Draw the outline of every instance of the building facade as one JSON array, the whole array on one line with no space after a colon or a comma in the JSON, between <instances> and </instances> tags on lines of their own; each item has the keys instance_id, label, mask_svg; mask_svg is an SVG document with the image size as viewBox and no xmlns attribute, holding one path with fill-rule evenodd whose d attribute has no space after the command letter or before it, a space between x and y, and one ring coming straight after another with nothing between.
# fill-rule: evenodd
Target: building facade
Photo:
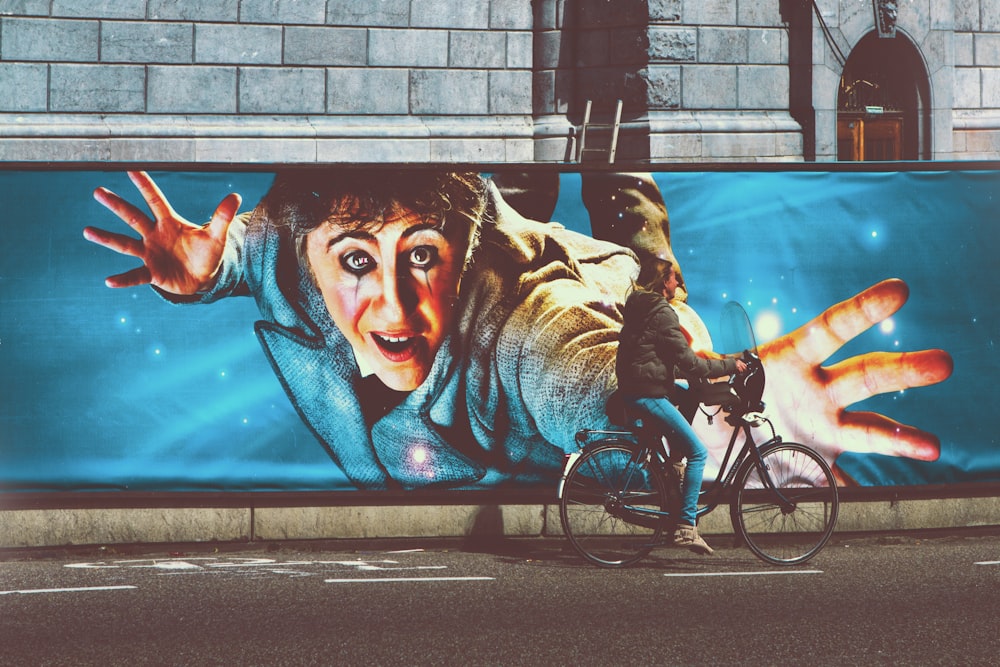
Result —
<instances>
[{"instance_id":1,"label":"building facade","mask_svg":"<svg viewBox=\"0 0 1000 667\"><path fill-rule=\"evenodd\" d=\"M579 141L589 100L592 120L609 123L621 99L616 161L625 164L696 162L780 162L854 160L994 160L1000 157L1000 0L408 0L0 0L0 160L7 163L85 162L198 163L573 163L579 159ZM591 147L611 140L610 132L591 128Z\"/></svg>"}]
</instances>

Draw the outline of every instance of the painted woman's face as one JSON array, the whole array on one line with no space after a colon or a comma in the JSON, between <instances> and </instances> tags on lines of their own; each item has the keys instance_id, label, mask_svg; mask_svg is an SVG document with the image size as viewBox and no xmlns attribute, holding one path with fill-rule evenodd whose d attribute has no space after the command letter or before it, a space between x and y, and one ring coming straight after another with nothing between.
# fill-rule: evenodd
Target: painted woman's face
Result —
<instances>
[{"instance_id":1,"label":"painted woman's face","mask_svg":"<svg viewBox=\"0 0 1000 667\"><path fill-rule=\"evenodd\" d=\"M330 220L306 235L306 252L312 272L333 321L351 344L360 362L370 368L384 384L397 391L409 391L418 387L428 376L435 356L451 327L461 274L470 241L468 233L445 232L440 220L431 220L401 207L386 217L383 224L365 229L353 229Z\"/></svg>"}]
</instances>

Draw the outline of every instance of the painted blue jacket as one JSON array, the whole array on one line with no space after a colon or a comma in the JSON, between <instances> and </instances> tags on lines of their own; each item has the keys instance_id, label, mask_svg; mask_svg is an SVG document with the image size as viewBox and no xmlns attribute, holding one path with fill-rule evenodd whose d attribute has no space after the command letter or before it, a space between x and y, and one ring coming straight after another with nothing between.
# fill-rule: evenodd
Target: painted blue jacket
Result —
<instances>
[{"instance_id":1,"label":"painted blue jacket","mask_svg":"<svg viewBox=\"0 0 1000 667\"><path fill-rule=\"evenodd\" d=\"M621 320L621 302L639 266L629 250L564 229L556 223L540 223L520 217L493 189L491 206L462 284L454 329L437 353L428 379L368 429L354 387L360 373L351 346L330 319L321 295L304 269L300 268L290 238L260 213L240 217L231 225L221 272L214 288L199 298L202 303L237 295L254 295L262 317L254 326L260 343L297 412L357 488L486 487L510 480L516 483L554 479L564 453L575 448L574 435L578 429L608 427L604 401L615 387L614 366Z\"/></svg>"}]
</instances>

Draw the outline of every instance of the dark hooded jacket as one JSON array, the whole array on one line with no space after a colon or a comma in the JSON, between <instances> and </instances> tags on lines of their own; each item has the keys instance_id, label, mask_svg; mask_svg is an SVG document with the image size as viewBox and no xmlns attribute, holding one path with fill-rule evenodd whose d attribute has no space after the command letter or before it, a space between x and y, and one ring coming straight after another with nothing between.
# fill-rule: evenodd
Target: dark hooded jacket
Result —
<instances>
[{"instance_id":1,"label":"dark hooded jacket","mask_svg":"<svg viewBox=\"0 0 1000 667\"><path fill-rule=\"evenodd\" d=\"M674 396L676 375L692 380L718 377L736 373L736 359L707 359L697 356L691 348L680 327L678 316L664 296L648 291L636 290L627 299L623 313L624 320L616 362L616 373L620 392L626 395L648 397Z\"/></svg>"}]
</instances>

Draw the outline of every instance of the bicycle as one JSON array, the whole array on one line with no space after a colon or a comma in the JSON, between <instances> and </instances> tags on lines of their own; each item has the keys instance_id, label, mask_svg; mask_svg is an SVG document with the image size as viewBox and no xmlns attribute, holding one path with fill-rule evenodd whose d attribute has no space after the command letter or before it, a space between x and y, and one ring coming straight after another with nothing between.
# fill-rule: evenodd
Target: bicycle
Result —
<instances>
[{"instance_id":1,"label":"bicycle","mask_svg":"<svg viewBox=\"0 0 1000 667\"><path fill-rule=\"evenodd\" d=\"M743 353L748 370L724 383L705 383L710 393L701 397L700 405L717 405L734 430L716 477L701 493L697 516L703 516L728 500L734 532L756 556L768 563L787 565L804 563L821 551L834 530L839 510L839 498L835 479L828 463L807 445L783 441L763 412L764 370L755 348ZM589 561L603 567L622 567L635 563L661 544L663 532L672 535L680 503L679 480L659 434L648 432L639 415L630 413L624 421L633 427L609 430L584 429L575 434L579 451L568 454L558 489L562 529L577 552ZM772 437L758 444L752 431L767 423ZM730 463L740 433L745 436L743 446Z\"/></svg>"}]
</instances>

